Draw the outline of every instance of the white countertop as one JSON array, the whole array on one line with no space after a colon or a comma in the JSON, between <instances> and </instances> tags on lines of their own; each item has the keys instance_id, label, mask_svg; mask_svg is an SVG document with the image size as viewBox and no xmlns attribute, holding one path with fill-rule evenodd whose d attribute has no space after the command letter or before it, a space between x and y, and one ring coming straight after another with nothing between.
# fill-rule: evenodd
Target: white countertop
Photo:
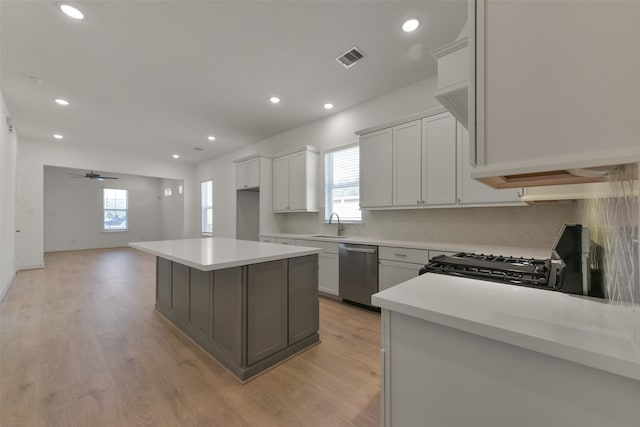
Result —
<instances>
[{"instance_id":1,"label":"white countertop","mask_svg":"<svg viewBox=\"0 0 640 427\"><path fill-rule=\"evenodd\" d=\"M281 245L270 243L211 237L205 238L172 240L141 242L133 242L128 245L133 248L204 271L209 271L263 262L315 254L321 251L317 248Z\"/></svg>"},{"instance_id":2,"label":"white countertop","mask_svg":"<svg viewBox=\"0 0 640 427\"><path fill-rule=\"evenodd\" d=\"M608 301L543 290L443 275L428 273L373 295L372 302L379 307L474 334L635 379L640 381L640 306L612 304Z\"/></svg>"},{"instance_id":3,"label":"white countertop","mask_svg":"<svg viewBox=\"0 0 640 427\"><path fill-rule=\"evenodd\" d=\"M456 252L469 252L520 257L549 258L551 254L551 248L538 248L514 246L497 246L477 244L466 244L435 242L413 241L384 240L382 239L346 236L326 238L303 234L269 233L260 233L260 236L292 239L325 241L339 243L351 243L404 248L425 249L437 251Z\"/></svg>"}]
</instances>

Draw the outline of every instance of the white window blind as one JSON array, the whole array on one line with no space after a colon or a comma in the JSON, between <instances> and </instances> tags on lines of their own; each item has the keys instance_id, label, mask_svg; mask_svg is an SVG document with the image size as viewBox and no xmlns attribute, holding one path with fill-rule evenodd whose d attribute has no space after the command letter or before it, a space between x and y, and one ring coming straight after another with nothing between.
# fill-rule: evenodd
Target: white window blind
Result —
<instances>
[{"instance_id":1,"label":"white window blind","mask_svg":"<svg viewBox=\"0 0 640 427\"><path fill-rule=\"evenodd\" d=\"M212 180L201 182L201 220L202 224L201 231L208 234L212 233L213 229L213 185Z\"/></svg>"},{"instance_id":2,"label":"white window blind","mask_svg":"<svg viewBox=\"0 0 640 427\"><path fill-rule=\"evenodd\" d=\"M333 212L337 213L343 222L360 222L362 219L359 203L359 145L349 147L325 153L325 220L328 220Z\"/></svg>"}]
</instances>

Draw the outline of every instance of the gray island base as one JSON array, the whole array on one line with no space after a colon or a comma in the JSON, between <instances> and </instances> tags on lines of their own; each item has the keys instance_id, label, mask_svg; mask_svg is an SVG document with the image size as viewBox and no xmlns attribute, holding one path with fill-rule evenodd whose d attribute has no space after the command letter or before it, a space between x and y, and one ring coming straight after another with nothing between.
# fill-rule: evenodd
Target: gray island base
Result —
<instances>
[{"instance_id":1,"label":"gray island base","mask_svg":"<svg viewBox=\"0 0 640 427\"><path fill-rule=\"evenodd\" d=\"M319 342L318 283L318 256L314 249L308 247L306 252L281 254L282 259L259 262L260 257L246 258L243 265L215 269L218 265L211 264L196 268L187 258L183 264L174 253L164 258L158 250L150 250L150 245L161 242L134 243L130 246L156 254L156 311L243 382ZM281 246L267 243L245 242L275 248ZM289 248L284 247L283 251L293 252Z\"/></svg>"}]
</instances>

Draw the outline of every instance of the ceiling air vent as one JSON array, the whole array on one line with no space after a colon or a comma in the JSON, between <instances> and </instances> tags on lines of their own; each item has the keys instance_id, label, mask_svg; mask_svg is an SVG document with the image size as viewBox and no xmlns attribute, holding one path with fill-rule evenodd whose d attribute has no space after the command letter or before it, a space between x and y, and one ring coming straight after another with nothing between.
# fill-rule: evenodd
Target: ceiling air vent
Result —
<instances>
[{"instance_id":1,"label":"ceiling air vent","mask_svg":"<svg viewBox=\"0 0 640 427\"><path fill-rule=\"evenodd\" d=\"M336 60L346 68L349 68L364 57L364 54L360 51L359 51L357 47L353 47L336 58Z\"/></svg>"}]
</instances>

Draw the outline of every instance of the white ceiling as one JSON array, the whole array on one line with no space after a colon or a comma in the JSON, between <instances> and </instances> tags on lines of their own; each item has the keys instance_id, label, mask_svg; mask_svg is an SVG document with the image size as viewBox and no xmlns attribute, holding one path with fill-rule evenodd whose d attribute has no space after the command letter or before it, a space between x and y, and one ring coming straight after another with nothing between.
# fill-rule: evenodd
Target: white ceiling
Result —
<instances>
[{"instance_id":1,"label":"white ceiling","mask_svg":"<svg viewBox=\"0 0 640 427\"><path fill-rule=\"evenodd\" d=\"M195 163L259 141L436 74L436 64L429 52L455 39L466 20L467 0L379 1L79 1L71 2L85 13L86 19L76 22L60 12L55 1L0 1L0 30L1 88L21 139L56 143L51 135L58 132L66 136L62 143L71 146L92 146L165 160L178 153L183 161ZM365 53L365 59L347 70L333 59L355 45ZM400 26L408 17L418 17L423 24L415 33L403 33ZM64 96L72 105L60 108L52 100ZM283 101L276 106L268 102L270 95L278 95ZM329 100L336 106L331 113L321 107ZM35 84L27 75L43 78L43 84ZM205 138L211 133L218 139L212 143Z\"/></svg>"}]
</instances>

